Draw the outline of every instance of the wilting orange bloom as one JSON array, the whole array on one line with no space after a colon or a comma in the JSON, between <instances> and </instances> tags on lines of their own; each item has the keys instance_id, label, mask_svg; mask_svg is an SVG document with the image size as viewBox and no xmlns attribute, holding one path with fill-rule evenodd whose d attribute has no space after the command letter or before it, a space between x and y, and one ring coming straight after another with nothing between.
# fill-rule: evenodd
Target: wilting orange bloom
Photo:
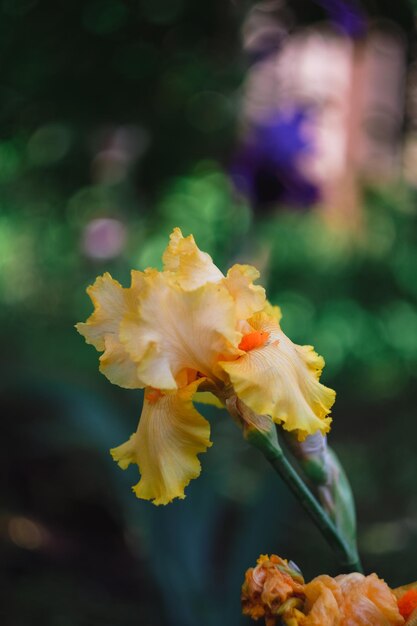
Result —
<instances>
[{"instance_id":1,"label":"wilting orange bloom","mask_svg":"<svg viewBox=\"0 0 417 626\"><path fill-rule=\"evenodd\" d=\"M398 609L396 598L386 583L375 574L367 576L357 573L353 573L332 578L327 576L319 576L305 586L306 603L304 610L307 616L299 622L301 626L364 626L368 624L374 626L400 626L404 624L404 620Z\"/></svg>"},{"instance_id":2,"label":"wilting orange bloom","mask_svg":"<svg viewBox=\"0 0 417 626\"><path fill-rule=\"evenodd\" d=\"M192 236L184 238L180 230L175 228L163 256L163 270L131 271L131 286L125 289L106 272L87 291L96 308L86 322L77 324L77 329L100 353L100 371L113 383L129 389L145 388L143 409L137 431L124 443L110 452L123 470L133 463L139 466L141 480L133 489L138 497L151 500L156 504L166 504L176 497L183 498L185 486L201 472L197 455L211 446L209 422L194 408L194 400L245 407L255 421L257 416L267 431L275 423L296 434L300 440L316 432L326 433L330 427L329 413L336 394L318 381L325 361L309 346L297 346L280 329L280 311L266 300L264 288L253 283L260 276L256 268L246 265L235 265L224 275L216 266L209 255L199 250Z\"/></svg>"},{"instance_id":3,"label":"wilting orange bloom","mask_svg":"<svg viewBox=\"0 0 417 626\"><path fill-rule=\"evenodd\" d=\"M307 584L291 580L296 572L284 574L279 568L283 562L288 569L287 562L272 554L270 558L261 555L256 568L250 568L246 573L242 591L242 603L243 613L249 615L254 619L264 618L266 626L274 626L279 623L288 626L403 626L405 622L398 608L396 597L388 585L375 574L367 576L357 573L342 575L335 578L325 575L318 576Z\"/></svg>"},{"instance_id":4,"label":"wilting orange bloom","mask_svg":"<svg viewBox=\"0 0 417 626\"><path fill-rule=\"evenodd\" d=\"M282 606L290 599L304 596L304 580L298 572L290 567L287 561L275 555L261 555L257 561L256 567L247 570L241 596L243 613L256 620L263 617L267 625L274 625L276 616Z\"/></svg>"}]
</instances>

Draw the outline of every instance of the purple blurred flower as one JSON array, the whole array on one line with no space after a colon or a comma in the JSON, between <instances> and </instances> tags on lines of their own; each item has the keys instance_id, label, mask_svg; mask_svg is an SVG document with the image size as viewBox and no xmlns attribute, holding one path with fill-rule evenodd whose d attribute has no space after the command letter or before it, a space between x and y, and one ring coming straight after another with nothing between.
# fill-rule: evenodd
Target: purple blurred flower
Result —
<instances>
[{"instance_id":1,"label":"purple blurred flower","mask_svg":"<svg viewBox=\"0 0 417 626\"><path fill-rule=\"evenodd\" d=\"M301 207L309 206L317 202L319 198L319 189L307 176L300 166L301 157L310 154L313 149L312 142L303 136L302 127L308 116L306 111L300 108L289 111L279 111L253 126L248 136L239 149L232 164L231 175L237 189L249 198L255 208L262 208L279 203Z\"/></svg>"},{"instance_id":2,"label":"purple blurred flower","mask_svg":"<svg viewBox=\"0 0 417 626\"><path fill-rule=\"evenodd\" d=\"M347 35L354 38L361 37L366 34L367 26L367 22L365 14L355 0L315 0L317 4L323 7L327 13L330 20Z\"/></svg>"}]
</instances>

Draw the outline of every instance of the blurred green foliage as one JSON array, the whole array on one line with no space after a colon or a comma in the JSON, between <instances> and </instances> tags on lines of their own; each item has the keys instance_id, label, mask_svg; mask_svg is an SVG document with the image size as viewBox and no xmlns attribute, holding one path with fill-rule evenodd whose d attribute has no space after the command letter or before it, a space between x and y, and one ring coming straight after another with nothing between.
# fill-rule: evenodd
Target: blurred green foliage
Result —
<instances>
[{"instance_id":1,"label":"blurred green foliage","mask_svg":"<svg viewBox=\"0 0 417 626\"><path fill-rule=\"evenodd\" d=\"M343 461L357 498L360 540L365 566L397 585L415 579L417 516L414 391L417 368L417 224L415 191L399 186L368 193L360 239L327 228L317 214L293 214L283 209L272 216L255 215L234 195L225 165L233 147L239 87L245 69L239 50L240 7L218 0L203 6L189 0L49 2L1 2L0 41L2 64L0 119L0 295L2 398L5 454L0 456L2 497L0 512L0 615L5 626L81 626L94 624L168 626L240 624L239 587L245 570L261 552L275 551L296 561L308 577L324 571L335 572L336 565L325 543L257 453L247 448L238 431L223 412L204 408L212 424L214 447L202 457L203 475L188 488L186 500L161 509L135 499L129 489L138 478L134 468L122 473L106 452L133 432L140 411L141 393L114 388L97 371L97 354L74 332L73 323L86 318L92 309L84 288L106 270L126 285L131 267L158 266L171 228L178 225L212 255L223 270L236 261L258 264L271 301L282 306L284 330L298 343L313 343L326 360L325 383L337 389L332 443Z\"/></svg>"}]
</instances>

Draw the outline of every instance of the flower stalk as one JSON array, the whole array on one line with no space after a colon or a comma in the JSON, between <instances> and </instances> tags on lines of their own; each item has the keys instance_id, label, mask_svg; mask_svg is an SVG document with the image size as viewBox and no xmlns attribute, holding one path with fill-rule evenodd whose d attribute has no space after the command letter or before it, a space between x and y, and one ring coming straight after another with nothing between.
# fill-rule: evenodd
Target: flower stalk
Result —
<instances>
[{"instance_id":1,"label":"flower stalk","mask_svg":"<svg viewBox=\"0 0 417 626\"><path fill-rule=\"evenodd\" d=\"M259 449L288 486L329 544L337 556L341 566L345 572L363 572L363 570L356 547L356 543L351 541L351 537L346 537L341 529L336 526L324 508L314 496L310 490L289 462L279 444L276 426L269 421L266 417L255 413L234 394L226 398L222 398L231 417L242 427L244 437L250 444Z\"/></svg>"},{"instance_id":2,"label":"flower stalk","mask_svg":"<svg viewBox=\"0 0 417 626\"><path fill-rule=\"evenodd\" d=\"M250 444L259 449L288 486L334 551L340 562L341 567L347 572L363 572L359 556L355 547L350 545L337 528L323 508L289 462L279 444L275 426L267 432L251 429L246 430L245 437Z\"/></svg>"},{"instance_id":3,"label":"flower stalk","mask_svg":"<svg viewBox=\"0 0 417 626\"><path fill-rule=\"evenodd\" d=\"M348 479L340 462L334 451L328 446L327 437L318 432L301 441L293 434L283 430L282 433L291 453L297 460L307 484L312 487L317 496L320 503L339 531L352 548L356 550L356 519L355 506L352 491Z\"/></svg>"}]
</instances>

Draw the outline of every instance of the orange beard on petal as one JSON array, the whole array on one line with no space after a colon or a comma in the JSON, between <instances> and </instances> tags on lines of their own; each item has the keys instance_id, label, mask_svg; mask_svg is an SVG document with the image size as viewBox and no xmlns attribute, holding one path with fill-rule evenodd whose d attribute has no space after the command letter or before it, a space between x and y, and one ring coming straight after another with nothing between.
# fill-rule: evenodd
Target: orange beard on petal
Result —
<instances>
[{"instance_id":1,"label":"orange beard on petal","mask_svg":"<svg viewBox=\"0 0 417 626\"><path fill-rule=\"evenodd\" d=\"M269 338L270 333L266 331L253 331L243 336L243 337L238 346L238 348L242 350L247 352L256 348L263 346Z\"/></svg>"},{"instance_id":2,"label":"orange beard on petal","mask_svg":"<svg viewBox=\"0 0 417 626\"><path fill-rule=\"evenodd\" d=\"M413 612L417 607L417 589L410 589L397 601L398 607L400 612L404 619L408 619Z\"/></svg>"},{"instance_id":3,"label":"orange beard on petal","mask_svg":"<svg viewBox=\"0 0 417 626\"><path fill-rule=\"evenodd\" d=\"M150 404L154 404L164 395L163 392L158 389L156 389L151 387L147 389L145 393L145 397L146 401Z\"/></svg>"}]
</instances>

